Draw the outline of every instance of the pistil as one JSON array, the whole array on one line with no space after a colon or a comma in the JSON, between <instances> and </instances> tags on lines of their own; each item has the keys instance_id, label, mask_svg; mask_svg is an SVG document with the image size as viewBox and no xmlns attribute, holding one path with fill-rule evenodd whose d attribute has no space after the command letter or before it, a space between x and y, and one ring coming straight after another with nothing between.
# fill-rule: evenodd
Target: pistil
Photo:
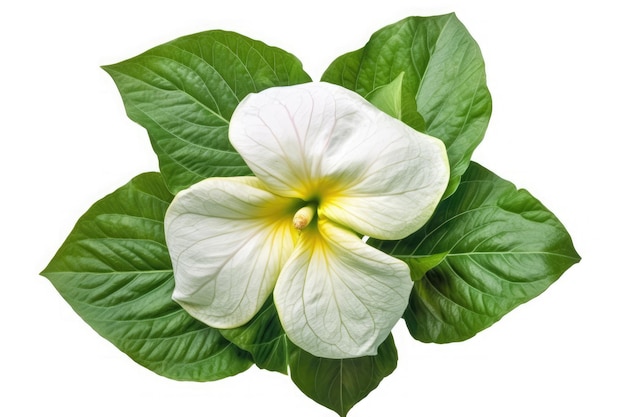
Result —
<instances>
[{"instance_id":1,"label":"pistil","mask_svg":"<svg viewBox=\"0 0 626 417\"><path fill-rule=\"evenodd\" d=\"M301 231L308 226L313 219L316 213L317 208L317 204L311 203L299 209L295 214L293 218L293 224L295 228Z\"/></svg>"}]
</instances>

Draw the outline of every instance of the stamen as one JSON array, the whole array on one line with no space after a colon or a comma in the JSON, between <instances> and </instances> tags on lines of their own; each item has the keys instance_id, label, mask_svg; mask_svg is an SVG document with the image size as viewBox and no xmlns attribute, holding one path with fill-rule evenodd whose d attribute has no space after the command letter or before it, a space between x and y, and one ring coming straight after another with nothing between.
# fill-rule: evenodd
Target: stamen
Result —
<instances>
[{"instance_id":1,"label":"stamen","mask_svg":"<svg viewBox=\"0 0 626 417\"><path fill-rule=\"evenodd\" d=\"M293 224L295 228L301 231L308 226L313 219L315 215L317 206L316 208L316 203L312 203L299 209L295 214L293 220Z\"/></svg>"}]
</instances>

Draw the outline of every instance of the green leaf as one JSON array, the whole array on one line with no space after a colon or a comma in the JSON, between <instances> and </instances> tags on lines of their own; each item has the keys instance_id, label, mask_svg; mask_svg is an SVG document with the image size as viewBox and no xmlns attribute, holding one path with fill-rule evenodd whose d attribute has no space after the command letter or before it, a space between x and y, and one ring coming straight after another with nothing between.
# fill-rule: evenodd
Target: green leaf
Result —
<instances>
[{"instance_id":1,"label":"green leaf","mask_svg":"<svg viewBox=\"0 0 626 417\"><path fill-rule=\"evenodd\" d=\"M377 387L381 380L393 372L397 363L397 352L391 335L379 346L377 355L343 360L321 358L304 351L288 340L282 328L272 299L269 299L259 313L247 324L236 329L220 330L224 336L241 348L251 353L257 365L261 368L290 374L292 379L302 392L315 401L335 411L344 417L350 409Z\"/></svg>"},{"instance_id":2,"label":"green leaf","mask_svg":"<svg viewBox=\"0 0 626 417\"><path fill-rule=\"evenodd\" d=\"M235 33L222 31L208 31L180 38L154 48L138 56L116 64L103 67L113 78L121 94L128 116L147 129L154 149L159 159L161 171L171 192L175 193L207 177L251 175L250 170L228 141L229 120L236 106L247 95L270 87L308 82L310 78L304 71L300 62L291 54Z\"/></svg>"},{"instance_id":3,"label":"green leaf","mask_svg":"<svg viewBox=\"0 0 626 417\"><path fill-rule=\"evenodd\" d=\"M391 335L379 346L377 355L351 359L338 360L317 357L298 347L287 338L281 325L272 299L269 299L259 313L247 324L236 329L220 330L223 335L239 347L251 353L257 366L261 368L290 374L292 379L302 392L315 401L335 411L344 417L350 409L377 387L381 380L393 372L397 363L397 352Z\"/></svg>"},{"instance_id":4,"label":"green leaf","mask_svg":"<svg viewBox=\"0 0 626 417\"><path fill-rule=\"evenodd\" d=\"M440 139L446 144L451 168L451 178L445 196L452 195L470 161L471 155L484 136L491 113L491 99L486 83L484 64L478 45L454 14L432 17L411 17L376 31L362 49L343 55L334 61L323 75L322 80L344 86L366 97L379 88L393 82L404 72L403 84L416 104L416 109L425 121L424 132Z\"/></svg>"},{"instance_id":5,"label":"green leaf","mask_svg":"<svg viewBox=\"0 0 626 417\"><path fill-rule=\"evenodd\" d=\"M425 128L425 122L423 118L416 110L416 104L407 88L404 88L403 77L404 79L404 71L390 83L377 88L364 97L378 108L391 116L401 120L416 130L423 132Z\"/></svg>"},{"instance_id":6,"label":"green leaf","mask_svg":"<svg viewBox=\"0 0 626 417\"><path fill-rule=\"evenodd\" d=\"M223 338L219 332L192 318L177 304L171 300L174 282L170 259L164 240L163 221L165 212L172 198L159 173L146 173L135 178L126 185L97 202L83 215L43 273L72 307L91 327L138 363L159 374L173 379L200 381L214 380L239 373L252 365L249 355Z\"/></svg>"},{"instance_id":7,"label":"green leaf","mask_svg":"<svg viewBox=\"0 0 626 417\"><path fill-rule=\"evenodd\" d=\"M336 412L341 416L346 416L349 410L378 386L382 379L391 374L397 365L397 353L392 335L387 338L380 346L377 355L351 359L327 359L316 357L290 343L290 362L291 378L301 391L316 402Z\"/></svg>"},{"instance_id":8,"label":"green leaf","mask_svg":"<svg viewBox=\"0 0 626 417\"><path fill-rule=\"evenodd\" d=\"M222 335L227 339L235 344L240 348L249 352L252 356L256 365L260 368L287 374L288 370L288 340L280 323L272 298L270 297L266 302L262 309L258 312L252 320L243 326L233 329L221 330Z\"/></svg>"},{"instance_id":9,"label":"green leaf","mask_svg":"<svg viewBox=\"0 0 626 417\"><path fill-rule=\"evenodd\" d=\"M438 253L430 255L415 255L407 257L401 257L409 266L412 280L415 281L421 280L426 274L430 270L434 268L442 262L448 254L447 252L445 253Z\"/></svg>"},{"instance_id":10,"label":"green leaf","mask_svg":"<svg viewBox=\"0 0 626 417\"><path fill-rule=\"evenodd\" d=\"M456 192L439 206L430 221L419 231L400 241L378 241L371 238L368 243L396 257L406 260L411 268L423 258L445 256L415 284L404 318L413 337L421 341L443 343L465 340L496 322L512 309L542 293L571 266L580 260L566 229L553 214L525 190L517 190L513 184L498 177L478 164L471 163ZM423 274L420 268L414 275Z\"/></svg>"}]
</instances>

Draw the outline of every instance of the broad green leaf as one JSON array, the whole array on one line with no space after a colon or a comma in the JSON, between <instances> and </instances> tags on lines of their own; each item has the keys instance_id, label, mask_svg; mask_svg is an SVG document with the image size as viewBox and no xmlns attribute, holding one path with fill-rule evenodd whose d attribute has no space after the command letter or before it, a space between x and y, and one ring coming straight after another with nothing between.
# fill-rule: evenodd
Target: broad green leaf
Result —
<instances>
[{"instance_id":1,"label":"broad green leaf","mask_svg":"<svg viewBox=\"0 0 626 417\"><path fill-rule=\"evenodd\" d=\"M416 110L425 120L424 132L445 142L447 148L451 169L450 183L445 195L449 197L456 188L469 163L473 151L483 138L491 113L491 98L487 87L483 60L478 45L454 14L432 17L410 17L377 31L362 49L345 54L334 61L323 75L322 80L338 84L355 91L366 97L379 88L391 83L404 72L403 84L416 103Z\"/></svg>"},{"instance_id":2,"label":"broad green leaf","mask_svg":"<svg viewBox=\"0 0 626 417\"><path fill-rule=\"evenodd\" d=\"M129 117L147 129L154 149L159 159L161 171L171 192L175 193L207 177L250 175L250 170L229 143L228 136L229 120L236 106L247 95L270 87L308 82L310 78L304 71L300 62L291 54L235 33L223 31L208 31L180 38L159 46L126 61L103 67L113 78L120 92Z\"/></svg>"},{"instance_id":3,"label":"broad green leaf","mask_svg":"<svg viewBox=\"0 0 626 417\"><path fill-rule=\"evenodd\" d=\"M258 367L287 374L288 368L288 340L280 323L272 298L270 297L262 308L255 316L252 320L245 325L234 329L221 330L222 335L240 348L250 352L253 358L255 363Z\"/></svg>"},{"instance_id":4,"label":"broad green leaf","mask_svg":"<svg viewBox=\"0 0 626 417\"><path fill-rule=\"evenodd\" d=\"M91 327L138 363L159 374L173 379L200 381L214 380L239 373L252 365L249 355L222 337L219 332L192 318L177 304L171 300L174 282L170 259L164 240L163 221L165 212L172 198L159 173L147 173L136 177L126 185L94 204L80 219L43 273L72 307Z\"/></svg>"},{"instance_id":5,"label":"broad green leaf","mask_svg":"<svg viewBox=\"0 0 626 417\"><path fill-rule=\"evenodd\" d=\"M377 356L368 356L351 359L327 359L316 357L290 344L290 365L291 378L301 391L316 402L334 411L341 416L346 416L349 410L378 386L382 379L389 375L395 370L397 363L397 353L392 336L390 336L380 345Z\"/></svg>"},{"instance_id":6,"label":"broad green leaf","mask_svg":"<svg viewBox=\"0 0 626 417\"><path fill-rule=\"evenodd\" d=\"M580 260L566 229L553 214L525 190L517 190L513 184L499 177L477 164L471 163L456 192L440 204L430 221L419 231L400 241L377 241L371 238L368 243L407 262L415 275L423 274L421 260L444 257L416 283L404 318L413 337L421 341L443 343L466 340L496 322L512 309L542 293L571 266Z\"/></svg>"}]
</instances>

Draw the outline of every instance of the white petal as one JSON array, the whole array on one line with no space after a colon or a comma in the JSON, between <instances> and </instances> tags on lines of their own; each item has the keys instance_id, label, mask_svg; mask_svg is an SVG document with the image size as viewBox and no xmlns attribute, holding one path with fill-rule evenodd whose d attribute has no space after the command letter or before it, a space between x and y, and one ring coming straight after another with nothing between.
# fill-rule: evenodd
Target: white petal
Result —
<instances>
[{"instance_id":1,"label":"white petal","mask_svg":"<svg viewBox=\"0 0 626 417\"><path fill-rule=\"evenodd\" d=\"M274 300L280 318L287 335L292 342L316 356L336 359L375 355L378 347L385 339L406 308L412 284L408 267L405 263L367 245L353 233L321 218L318 223L318 230L311 226L303 231L292 255L280 274L274 293Z\"/></svg>"},{"instance_id":2,"label":"white petal","mask_svg":"<svg viewBox=\"0 0 626 417\"><path fill-rule=\"evenodd\" d=\"M362 234L385 240L404 238L424 225L431 216L445 191L449 180L449 167L445 145L440 140L416 131L398 120L369 106L370 123L360 122L351 133L328 152L324 160L323 175L341 179L341 189L337 192L328 194L320 201L319 214Z\"/></svg>"},{"instance_id":3,"label":"white petal","mask_svg":"<svg viewBox=\"0 0 626 417\"><path fill-rule=\"evenodd\" d=\"M232 144L241 155L254 173L272 192L289 197L295 197L308 200L313 192L320 175L320 165L328 141L334 134L336 118L336 106L332 90L326 87L330 84L310 83L295 86L270 88L256 94L250 94L238 105L230 120L229 137Z\"/></svg>"},{"instance_id":4,"label":"white petal","mask_svg":"<svg viewBox=\"0 0 626 417\"><path fill-rule=\"evenodd\" d=\"M309 201L320 201L320 213L362 234L382 239L400 239L415 231L428 220L446 188L449 177L449 169L445 145L440 140L418 132L374 107L356 93L335 85L324 83L311 83L294 86L272 88L249 96L237 107L230 124L230 140L256 175L272 192Z\"/></svg>"},{"instance_id":5,"label":"white petal","mask_svg":"<svg viewBox=\"0 0 626 417\"><path fill-rule=\"evenodd\" d=\"M231 178L209 178L176 195L165 216L165 228L166 240L174 268L175 286L173 297L192 316L215 328L228 328L240 326L249 321L260 308L272 291L281 268L292 252L297 235L292 226L293 204L291 200L276 196L264 189L255 177L235 177Z\"/></svg>"}]
</instances>

